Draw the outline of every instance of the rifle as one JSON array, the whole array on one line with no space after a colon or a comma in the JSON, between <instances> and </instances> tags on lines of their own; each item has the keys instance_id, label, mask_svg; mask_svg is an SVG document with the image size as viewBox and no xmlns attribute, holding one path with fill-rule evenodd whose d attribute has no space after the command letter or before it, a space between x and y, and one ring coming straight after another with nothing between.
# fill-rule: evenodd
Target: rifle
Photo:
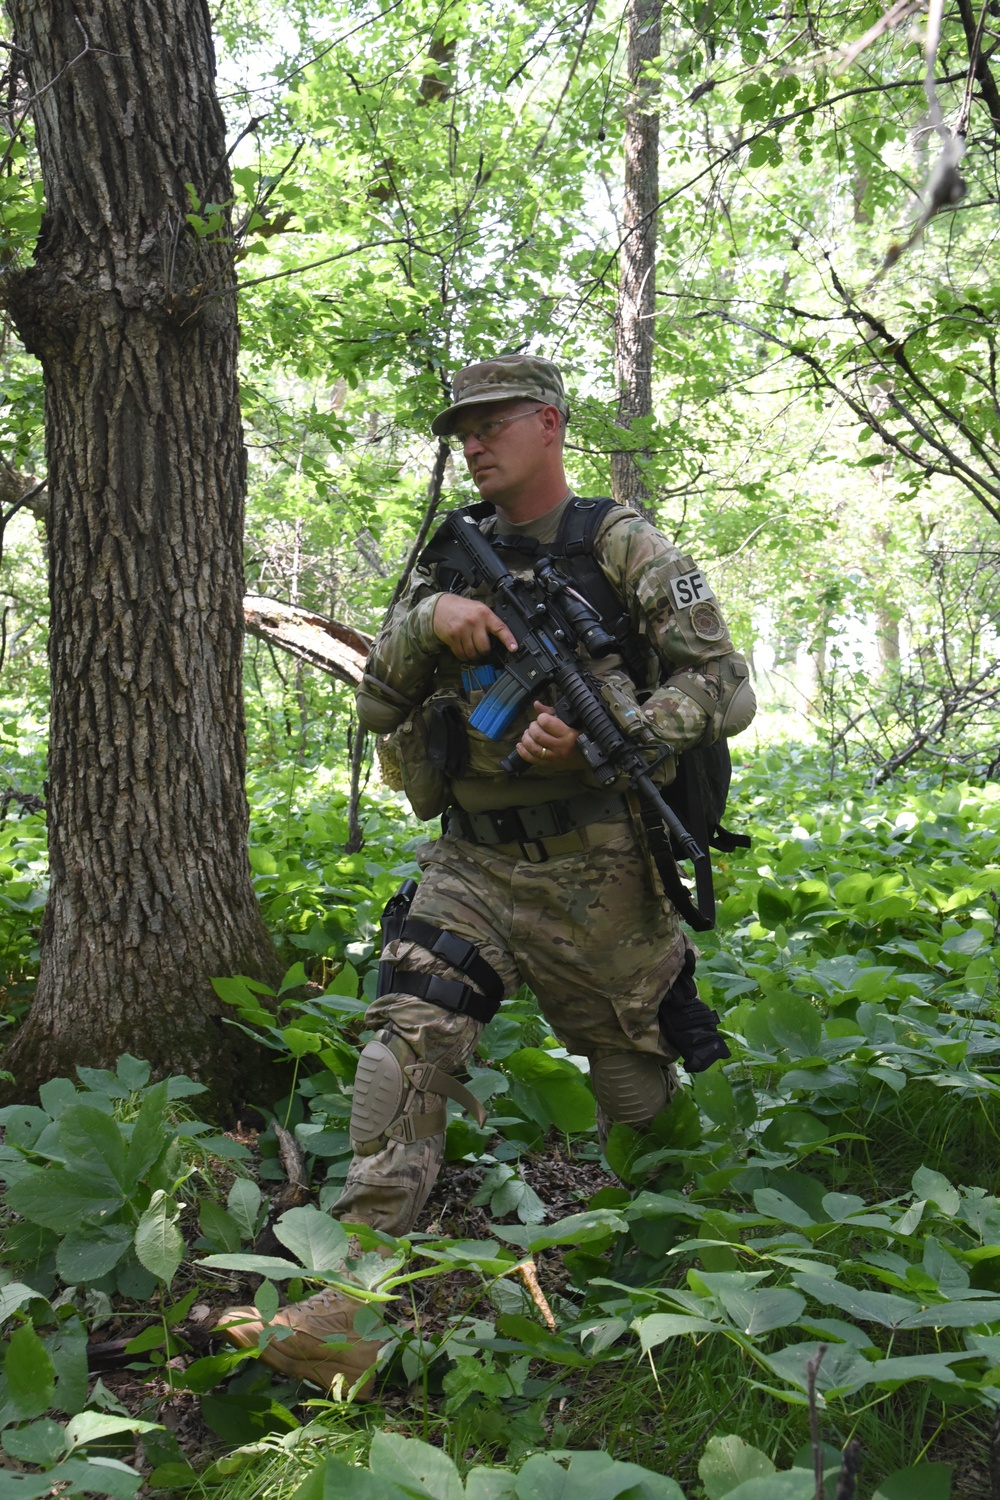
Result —
<instances>
[{"instance_id":1,"label":"rifle","mask_svg":"<svg viewBox=\"0 0 1000 1500\"><path fill-rule=\"evenodd\" d=\"M599 615L543 555L534 564L532 581L512 574L469 513L459 511L448 514L421 558L421 563L439 568L439 581L446 586L448 569L473 589L487 588L491 607L510 630L518 644L517 652L508 654L503 670L471 716L471 726L492 738L499 738L524 704L555 688L554 714L579 733L578 746L590 770L603 786L624 775L638 796L643 827L664 888L677 910L696 931L714 927L714 900L709 859L662 796L651 778L649 764L630 735L643 727L637 703L619 692L602 687L579 663L577 646L596 659L620 648L604 628ZM676 869L671 843L695 865L699 905L694 904ZM501 768L511 775L522 774L529 766L515 751L501 761Z\"/></svg>"}]
</instances>

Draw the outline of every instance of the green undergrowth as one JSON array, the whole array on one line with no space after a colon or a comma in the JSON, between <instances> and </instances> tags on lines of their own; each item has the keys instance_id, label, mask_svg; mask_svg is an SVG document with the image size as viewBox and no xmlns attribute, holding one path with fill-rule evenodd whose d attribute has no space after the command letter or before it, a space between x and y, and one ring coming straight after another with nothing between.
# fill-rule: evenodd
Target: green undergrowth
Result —
<instances>
[{"instance_id":1,"label":"green undergrowth","mask_svg":"<svg viewBox=\"0 0 1000 1500\"><path fill-rule=\"evenodd\" d=\"M859 1500L936 1500L985 1492L987 1439L1000 1405L1000 1035L997 1020L1000 787L900 781L871 793L858 778L830 785L817 757L786 747L741 768L732 821L751 825L754 849L718 862L719 929L701 939L700 992L723 1016L734 1058L693 1079L646 1136L615 1125L602 1155L621 1185L579 1192L575 1212L555 1211L531 1182L556 1141L581 1178L602 1156L582 1059L567 1057L523 990L485 1030L468 1082L490 1113L483 1129L455 1111L447 1132L448 1161L480 1171L471 1206L487 1216L489 1235L416 1233L399 1243L369 1230L352 1242L330 1215L349 1161L350 1088L376 968L380 906L414 867L420 832L395 797L367 804L365 850L348 857L342 795L297 773L257 790L252 860L261 897L290 965L277 996L236 975L216 981L236 1023L296 1063L296 1086L261 1137L259 1162L196 1121L197 1087L183 1078L153 1085L137 1060L48 1085L38 1109L4 1112L7 1238L0 1301L7 1328L0 1388L0 1438L13 1470L0 1476L0 1498L49 1492L133 1494L139 1475L106 1445L125 1426L138 1434L153 1487L238 1500L421 1496L439 1500L619 1495L648 1500L815 1500L817 1455L832 1500L845 1444L860 1443ZM193 1304L247 1299L247 1275L261 1317L323 1285L349 1285L361 1304L356 1331L385 1342L372 1403L274 1378L251 1355L203 1351L187 1323ZM79 1363L87 1329L124 1307L137 1328L128 1351L138 1373L196 1399L219 1448L199 1474L148 1410L124 1412ZM293 1131L305 1152L316 1200L277 1219L277 1250L259 1245L269 1183L279 1179L278 1127ZM810 1447L810 1389L825 1448Z\"/></svg>"}]
</instances>

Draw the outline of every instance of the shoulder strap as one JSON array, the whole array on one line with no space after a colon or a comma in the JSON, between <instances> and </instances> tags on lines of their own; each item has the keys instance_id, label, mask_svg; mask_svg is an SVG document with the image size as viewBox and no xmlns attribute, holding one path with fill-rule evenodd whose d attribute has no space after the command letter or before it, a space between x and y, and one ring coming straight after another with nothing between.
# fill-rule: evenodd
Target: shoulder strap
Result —
<instances>
[{"instance_id":1,"label":"shoulder strap","mask_svg":"<svg viewBox=\"0 0 1000 1500\"><path fill-rule=\"evenodd\" d=\"M632 677L638 683L643 683L646 667L641 648L632 631L631 619L623 601L609 582L595 556L595 538L606 518L613 509L626 513L611 497L577 497L566 506L555 541L549 551L554 559L564 561L579 590L600 615L604 626L615 639Z\"/></svg>"}]
</instances>

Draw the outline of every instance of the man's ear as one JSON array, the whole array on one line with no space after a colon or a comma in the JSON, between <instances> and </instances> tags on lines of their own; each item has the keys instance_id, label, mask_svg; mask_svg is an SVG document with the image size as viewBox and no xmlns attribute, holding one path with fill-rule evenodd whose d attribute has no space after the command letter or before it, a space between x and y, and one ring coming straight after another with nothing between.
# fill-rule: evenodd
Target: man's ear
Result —
<instances>
[{"instance_id":1,"label":"man's ear","mask_svg":"<svg viewBox=\"0 0 1000 1500\"><path fill-rule=\"evenodd\" d=\"M554 406L548 405L541 408L540 414L543 420L543 432L547 444L560 440L563 420L561 412Z\"/></svg>"}]
</instances>

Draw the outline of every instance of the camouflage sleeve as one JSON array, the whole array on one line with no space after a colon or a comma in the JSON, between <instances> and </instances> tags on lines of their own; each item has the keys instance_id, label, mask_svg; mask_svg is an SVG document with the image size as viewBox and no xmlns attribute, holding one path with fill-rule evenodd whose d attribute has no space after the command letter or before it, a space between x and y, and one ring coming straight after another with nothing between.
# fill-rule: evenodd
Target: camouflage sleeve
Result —
<instances>
[{"instance_id":1,"label":"camouflage sleeve","mask_svg":"<svg viewBox=\"0 0 1000 1500\"><path fill-rule=\"evenodd\" d=\"M362 726L376 733L385 734L396 728L431 691L442 647L433 631L433 615L440 593L422 570L416 568L407 587L383 625L368 658L363 679L356 692L358 715Z\"/></svg>"},{"instance_id":2,"label":"camouflage sleeve","mask_svg":"<svg viewBox=\"0 0 1000 1500\"><path fill-rule=\"evenodd\" d=\"M634 632L649 646L664 669L666 678L643 702L643 717L656 738L678 752L697 744L705 734L720 695L719 661L734 650L728 629L707 579L690 556L680 552L669 540L637 514L613 512L596 538L595 554L607 578L628 607Z\"/></svg>"}]
</instances>

